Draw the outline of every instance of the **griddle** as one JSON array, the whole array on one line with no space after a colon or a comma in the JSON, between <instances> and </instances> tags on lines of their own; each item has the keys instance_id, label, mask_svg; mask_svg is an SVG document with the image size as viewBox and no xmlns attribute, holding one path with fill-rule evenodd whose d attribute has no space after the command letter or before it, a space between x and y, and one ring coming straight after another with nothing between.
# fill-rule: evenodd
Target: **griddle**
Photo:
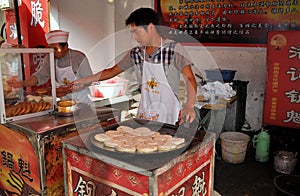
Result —
<instances>
[{"instance_id":1,"label":"griddle","mask_svg":"<svg viewBox=\"0 0 300 196\"><path fill-rule=\"evenodd\" d=\"M169 162L176 157L185 152L185 151L202 142L205 135L205 131L197 131L183 126L179 126L151 121L144 120L138 119L133 119L125 121L107 127L103 130L96 131L91 135L90 140L87 144L90 150L100 155L104 155L135 166L148 170L152 170L160 167ZM92 141L95 135L99 133L103 133L108 130L116 130L118 126L122 126L128 126L132 128L146 127L153 131L157 131L161 134L166 134L177 137L185 138L185 145L177 149L169 151L164 152L142 153L131 153L114 151L98 147L94 145Z\"/></svg>"}]
</instances>

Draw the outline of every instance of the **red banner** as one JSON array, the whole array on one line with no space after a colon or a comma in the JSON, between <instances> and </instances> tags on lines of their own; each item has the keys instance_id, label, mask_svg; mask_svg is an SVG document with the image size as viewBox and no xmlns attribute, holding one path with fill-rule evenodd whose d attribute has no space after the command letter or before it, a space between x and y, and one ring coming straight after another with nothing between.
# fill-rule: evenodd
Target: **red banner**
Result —
<instances>
[{"instance_id":1,"label":"red banner","mask_svg":"<svg viewBox=\"0 0 300 196\"><path fill-rule=\"evenodd\" d=\"M19 13L20 29L22 45L27 48L31 48L46 47L47 43L45 37L45 33L49 32L49 19L48 0L22 0L22 4L18 8ZM18 28L16 22L16 14L14 9L10 9L5 11L6 23L6 34L7 42L14 45L18 44ZM35 61L37 55L40 55L36 54L29 57L24 57L23 62L26 65L31 65L24 68L25 75L25 79L29 78L31 74L32 74L39 65L37 61ZM39 87L41 88L50 86L50 81L44 85ZM37 87L32 87L33 92ZM40 59L43 55L42 53L38 58Z\"/></svg>"},{"instance_id":2,"label":"red banner","mask_svg":"<svg viewBox=\"0 0 300 196\"><path fill-rule=\"evenodd\" d=\"M278 1L262 0L258 1L214 0L155 0L155 8L159 14L160 20L162 25L174 28L169 34L172 38L181 42L194 42L194 44L199 42L204 45L245 45L249 46L266 45L267 41L267 32L271 30L300 30L300 5L299 1L283 0ZM181 40L179 35L184 34L196 38L187 40Z\"/></svg>"},{"instance_id":3,"label":"red banner","mask_svg":"<svg viewBox=\"0 0 300 196\"><path fill-rule=\"evenodd\" d=\"M29 48L37 47L42 46L47 46L47 43L45 39L44 34L49 31L49 21L48 0L23 0L22 5L18 7L19 12L20 26L22 45ZM15 10L11 9L5 11L6 21L6 35L8 43L14 44L18 44L17 30Z\"/></svg>"},{"instance_id":4,"label":"red banner","mask_svg":"<svg viewBox=\"0 0 300 196\"><path fill-rule=\"evenodd\" d=\"M274 31L268 33L267 62L267 78L265 99L264 108L263 123L267 125L271 125L294 128L300 128L300 42L299 31Z\"/></svg>"},{"instance_id":5,"label":"red banner","mask_svg":"<svg viewBox=\"0 0 300 196\"><path fill-rule=\"evenodd\" d=\"M104 162L98 159L85 155L84 150L80 153L70 149L64 148L65 157L67 166L65 172L67 177L68 189L68 195L79 195L81 192L91 196L98 195L117 195L121 196L136 195L205 195L210 196L212 195L213 177L213 170L214 164L212 156L214 156L213 143L209 143L202 147L183 159L179 162L175 164L173 160L169 162L167 167L159 168L156 169L151 176L143 175L138 172L127 170Z\"/></svg>"},{"instance_id":6,"label":"red banner","mask_svg":"<svg viewBox=\"0 0 300 196\"><path fill-rule=\"evenodd\" d=\"M17 195L38 195L40 192L40 176L39 171L38 160L38 156L30 140L24 133L12 130L0 124L0 146L1 152L0 175L0 195L8 195L5 193L10 193L14 192L16 196Z\"/></svg>"}]
</instances>

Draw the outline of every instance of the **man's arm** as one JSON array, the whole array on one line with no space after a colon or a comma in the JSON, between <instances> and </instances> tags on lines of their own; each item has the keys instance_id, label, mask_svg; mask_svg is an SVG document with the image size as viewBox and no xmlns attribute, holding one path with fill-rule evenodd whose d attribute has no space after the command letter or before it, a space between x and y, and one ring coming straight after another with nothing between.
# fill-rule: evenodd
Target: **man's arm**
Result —
<instances>
[{"instance_id":1,"label":"man's arm","mask_svg":"<svg viewBox=\"0 0 300 196\"><path fill-rule=\"evenodd\" d=\"M11 78L13 79L7 81L8 85L15 88L28 87L37 85L38 81L36 77L33 75L28 79L23 81L19 81L15 78Z\"/></svg>"},{"instance_id":2,"label":"man's arm","mask_svg":"<svg viewBox=\"0 0 300 196\"><path fill-rule=\"evenodd\" d=\"M179 118L186 117L182 120L184 120L187 122L191 122L195 119L196 115L194 109L194 104L196 100L197 88L197 86L195 78L191 68L190 65L183 67L182 73L184 76L186 86L187 94L187 100L183 108L180 113Z\"/></svg>"},{"instance_id":3,"label":"man's arm","mask_svg":"<svg viewBox=\"0 0 300 196\"><path fill-rule=\"evenodd\" d=\"M82 87L80 86L85 86L92 83L93 82L95 82L109 79L115 76L116 76L124 71L117 65L116 65L112 67L96 73L96 74L91 75L77 80L72 82L71 81L71 85L73 85L73 90L78 90Z\"/></svg>"}]
</instances>

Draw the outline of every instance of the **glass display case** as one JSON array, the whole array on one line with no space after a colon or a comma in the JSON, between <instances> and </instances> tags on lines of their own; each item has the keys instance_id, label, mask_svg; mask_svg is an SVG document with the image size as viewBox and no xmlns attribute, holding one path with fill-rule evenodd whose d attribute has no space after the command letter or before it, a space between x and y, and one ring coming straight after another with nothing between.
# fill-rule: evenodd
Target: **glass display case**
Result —
<instances>
[{"instance_id":1,"label":"glass display case","mask_svg":"<svg viewBox=\"0 0 300 196\"><path fill-rule=\"evenodd\" d=\"M1 80L0 81L0 104L1 124L17 120L29 118L46 114L53 112L55 108L56 102L55 76L54 57L53 49L37 48L10 48L8 49L0 49L0 62L1 66L0 73ZM42 86L27 87L15 88L9 85L8 81L15 80L21 81L29 78L35 71L42 66L49 66L50 72L49 81Z\"/></svg>"}]
</instances>

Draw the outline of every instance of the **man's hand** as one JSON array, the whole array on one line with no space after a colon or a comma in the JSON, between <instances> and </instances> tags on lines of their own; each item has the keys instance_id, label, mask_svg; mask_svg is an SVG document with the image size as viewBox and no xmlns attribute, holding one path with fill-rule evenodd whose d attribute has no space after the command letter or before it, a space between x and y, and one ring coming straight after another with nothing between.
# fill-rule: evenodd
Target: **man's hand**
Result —
<instances>
[{"instance_id":1,"label":"man's hand","mask_svg":"<svg viewBox=\"0 0 300 196\"><path fill-rule=\"evenodd\" d=\"M81 83L80 80L77 80L72 82L67 86L73 91L78 91L82 89L83 87L84 89L84 84Z\"/></svg>"},{"instance_id":2,"label":"man's hand","mask_svg":"<svg viewBox=\"0 0 300 196\"><path fill-rule=\"evenodd\" d=\"M181 110L179 114L178 120L179 124L180 125L186 122L192 123L194 120L196 116L195 110L194 109L194 105L192 104L185 104L183 108Z\"/></svg>"},{"instance_id":3,"label":"man's hand","mask_svg":"<svg viewBox=\"0 0 300 196\"><path fill-rule=\"evenodd\" d=\"M18 81L14 76L13 78L9 79L8 81L7 79L7 84L12 87L15 88L22 88L23 86L23 82Z\"/></svg>"},{"instance_id":4,"label":"man's hand","mask_svg":"<svg viewBox=\"0 0 300 196\"><path fill-rule=\"evenodd\" d=\"M56 87L56 97L60 97L58 98L65 96L70 93L72 92L71 89L71 87L69 86L62 86L60 87Z\"/></svg>"}]
</instances>

